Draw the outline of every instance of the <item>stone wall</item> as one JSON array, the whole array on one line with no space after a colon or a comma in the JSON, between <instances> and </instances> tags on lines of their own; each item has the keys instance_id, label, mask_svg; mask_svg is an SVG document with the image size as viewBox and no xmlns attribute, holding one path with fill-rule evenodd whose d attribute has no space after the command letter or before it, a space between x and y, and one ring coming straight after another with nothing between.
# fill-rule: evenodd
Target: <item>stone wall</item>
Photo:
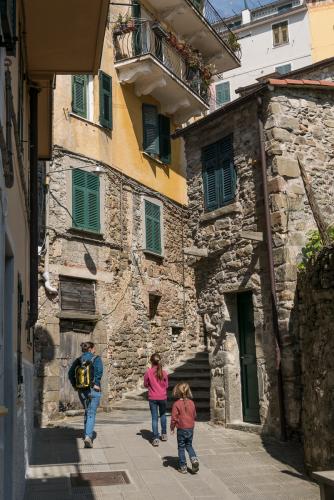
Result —
<instances>
[{"instance_id":1,"label":"stone wall","mask_svg":"<svg viewBox=\"0 0 334 500\"><path fill-rule=\"evenodd\" d=\"M267 263L266 243L245 238L245 232L260 233L264 232L263 201L260 171L260 155L257 122L256 100L249 97L248 102L244 100L187 133L185 137L188 168L189 204L189 245L208 250L208 258L193 259L200 312L203 319L203 329L207 332L212 366L212 417L230 424L242 419L238 326L236 319L235 294L250 289L253 294L254 321L261 421L264 431L275 432L279 428L274 345L272 329L272 318ZM308 231L316 227L301 178L297 158L298 154L305 166L318 203L328 222L333 222L334 208L332 204L334 173L333 133L334 101L333 92L304 88L275 87L263 93L261 113L265 128L265 143L273 241L274 264L278 305L278 318L282 349L282 366L288 435L301 432L301 385L300 346L298 328L298 313L296 309L297 266L307 239ZM229 133L233 133L235 167L238 179L236 197L233 203L209 213L204 213L201 148L220 139Z\"/></svg>"},{"instance_id":2,"label":"stone wall","mask_svg":"<svg viewBox=\"0 0 334 500\"><path fill-rule=\"evenodd\" d=\"M103 406L108 407L111 401L121 397L124 391L136 387L146 368L149 357L156 350L162 354L165 364L172 364L187 350L195 349L200 343L192 270L186 268L183 257L185 214L184 208L128 178L107 166L101 179L102 213L102 237L94 237L85 233L71 230L71 183L70 168L96 167L95 161L56 148L50 170L49 214L47 223L50 240L48 264L52 286L58 287L59 275L96 280L96 294L97 312L100 316L91 335L92 340L97 343L97 351L102 354L105 366ZM59 297L47 295L41 282L40 291L40 315L36 335L36 361L39 385L36 410L41 406L44 420L59 414L59 393L63 372L59 351L64 320L59 317L60 310ZM163 203L164 251L163 258L153 256L143 251L143 196L151 196ZM161 296L156 317L149 319L149 293Z\"/></svg>"},{"instance_id":3,"label":"stone wall","mask_svg":"<svg viewBox=\"0 0 334 500\"><path fill-rule=\"evenodd\" d=\"M314 262L309 265L305 273L300 276L299 283L299 304L300 332L302 351L302 375L303 387L302 410L302 422L305 463L309 471L334 469L334 439L333 434L334 394L334 338L333 334L334 316L334 246L323 250Z\"/></svg>"}]
</instances>

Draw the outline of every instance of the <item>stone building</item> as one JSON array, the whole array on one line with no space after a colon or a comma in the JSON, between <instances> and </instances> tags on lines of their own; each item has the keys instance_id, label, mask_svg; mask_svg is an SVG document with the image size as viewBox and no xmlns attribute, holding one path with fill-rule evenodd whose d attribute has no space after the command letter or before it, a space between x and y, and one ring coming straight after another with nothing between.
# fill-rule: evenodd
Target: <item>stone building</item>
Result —
<instances>
[{"instance_id":1,"label":"stone building","mask_svg":"<svg viewBox=\"0 0 334 500\"><path fill-rule=\"evenodd\" d=\"M36 405L38 419L43 422L79 405L77 396L70 386L67 376L69 365L80 353L80 344L83 339L93 339L105 363L107 374L103 380L103 407L127 390L135 387L142 376L153 351L160 350L167 365L173 362L185 351L193 349L201 343L193 282L193 271L186 268L183 250L185 233L187 196L182 140L171 141L170 134L187 119L204 113L209 108L208 75L191 69L181 49L190 38L193 46L187 45L188 54L202 59L198 62L209 70L209 63L215 63L217 73L240 64L228 41L215 30L216 19L206 15L200 3L178 0L166 17L166 5L156 0L130 3L124 0L112 6L104 39L104 47L98 78L78 74L58 77L54 98L54 153L46 175L47 193L45 224L45 242L41 246L41 257L40 312L35 344L38 369L38 390Z\"/></svg>"},{"instance_id":2,"label":"stone building","mask_svg":"<svg viewBox=\"0 0 334 500\"><path fill-rule=\"evenodd\" d=\"M333 194L334 162L333 148L334 106L333 64L326 62L301 71L292 79L270 79L245 91L243 96L201 120L175 133L176 137L184 136L187 162L189 213L187 245L197 248L201 256L187 260L194 270L199 310L210 354L211 370L211 417L230 425L260 424L264 432L279 433L285 417L288 434L299 433L301 424L301 378L298 315L296 307L297 266L310 229L316 228L299 167L298 157L306 169L316 200L328 223L334 221ZM273 265L268 258L272 249Z\"/></svg>"}]
</instances>

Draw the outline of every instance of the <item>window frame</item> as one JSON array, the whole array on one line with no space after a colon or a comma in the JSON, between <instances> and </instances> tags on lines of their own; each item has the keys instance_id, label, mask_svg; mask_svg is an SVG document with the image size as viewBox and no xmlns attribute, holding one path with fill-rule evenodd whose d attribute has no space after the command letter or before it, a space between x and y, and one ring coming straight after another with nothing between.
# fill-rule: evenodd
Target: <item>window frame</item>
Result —
<instances>
[{"instance_id":1,"label":"window frame","mask_svg":"<svg viewBox=\"0 0 334 500\"><path fill-rule=\"evenodd\" d=\"M216 83L215 88L215 109L219 109L221 107L225 104L229 102L231 102L231 85L229 80L225 80L227 81L218 82ZM217 87L221 86L223 85L227 85L228 87L228 89L229 99L220 104L218 104L217 99Z\"/></svg>"},{"instance_id":2,"label":"window frame","mask_svg":"<svg viewBox=\"0 0 334 500\"><path fill-rule=\"evenodd\" d=\"M165 253L164 242L164 222L163 203L159 200L155 198L147 196L142 196L142 223L143 245L143 252L152 255L159 258L164 258ZM151 203L159 207L160 211L160 240L161 252L159 253L147 247L146 226L146 202Z\"/></svg>"},{"instance_id":3,"label":"window frame","mask_svg":"<svg viewBox=\"0 0 334 500\"><path fill-rule=\"evenodd\" d=\"M288 45L290 43L289 30L289 21L287 20L285 20L275 23L274 22L271 26L272 30L272 40L273 48L280 47L284 45ZM275 41L275 37L274 33L275 31L275 27L281 26L282 25L286 25L287 29L287 41L282 41L276 44Z\"/></svg>"},{"instance_id":4,"label":"window frame","mask_svg":"<svg viewBox=\"0 0 334 500\"><path fill-rule=\"evenodd\" d=\"M275 72L281 74L279 75L284 75L292 71L292 63L285 63L287 64L283 64L275 67ZM282 73L279 71L279 68L285 67L288 66L291 68L287 71Z\"/></svg>"}]
</instances>

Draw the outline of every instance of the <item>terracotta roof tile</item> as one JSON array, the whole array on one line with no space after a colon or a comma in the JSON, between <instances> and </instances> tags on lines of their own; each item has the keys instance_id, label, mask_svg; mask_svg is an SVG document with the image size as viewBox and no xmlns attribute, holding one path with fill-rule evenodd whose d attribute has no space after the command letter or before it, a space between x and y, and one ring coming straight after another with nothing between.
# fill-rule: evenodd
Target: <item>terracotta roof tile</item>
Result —
<instances>
[{"instance_id":1,"label":"terracotta roof tile","mask_svg":"<svg viewBox=\"0 0 334 500\"><path fill-rule=\"evenodd\" d=\"M306 86L322 86L334 88L334 82L325 80L309 80L303 79L299 80L293 79L268 79L267 83L276 86L285 86L292 85L290 86L296 85L301 86L305 85Z\"/></svg>"}]
</instances>

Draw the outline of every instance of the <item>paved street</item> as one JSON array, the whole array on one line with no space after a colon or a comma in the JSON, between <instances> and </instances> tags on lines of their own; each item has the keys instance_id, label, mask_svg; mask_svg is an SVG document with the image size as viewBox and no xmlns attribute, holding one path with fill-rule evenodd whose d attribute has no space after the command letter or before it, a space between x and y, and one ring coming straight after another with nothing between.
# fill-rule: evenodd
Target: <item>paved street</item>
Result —
<instances>
[{"instance_id":1,"label":"paved street","mask_svg":"<svg viewBox=\"0 0 334 500\"><path fill-rule=\"evenodd\" d=\"M277 443L272 440L264 441L258 435L212 426L203 421L197 424L194 445L200 459L200 472L196 475L181 475L174 469L177 465L176 452L176 438L171 436L167 443L161 443L158 448L153 448L149 442L150 416L145 403L126 402L130 409L114 410L109 414L98 414L97 435L93 449L84 449L81 437L81 417L69 418L58 427L39 430L36 434L33 461L27 481L25 500L174 500L179 499L214 500L218 499L231 500L320 500L317 486L309 482L302 472L300 450L297 446ZM125 471L130 480L129 484L109 486L71 485L70 474L83 474L89 472L105 472L109 471Z\"/></svg>"}]
</instances>

